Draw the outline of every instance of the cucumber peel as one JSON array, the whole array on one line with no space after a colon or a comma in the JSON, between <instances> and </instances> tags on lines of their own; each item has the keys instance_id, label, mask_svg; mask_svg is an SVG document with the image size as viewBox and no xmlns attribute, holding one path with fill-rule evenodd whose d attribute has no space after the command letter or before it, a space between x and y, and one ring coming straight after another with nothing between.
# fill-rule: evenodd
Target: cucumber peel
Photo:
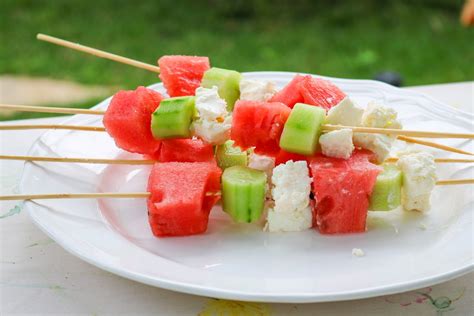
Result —
<instances>
[{"instance_id":1,"label":"cucumber peel","mask_svg":"<svg viewBox=\"0 0 474 316\"><path fill-rule=\"evenodd\" d=\"M187 138L191 136L190 126L195 115L195 97L191 96L184 97L178 97L162 100L159 106L152 115L151 126L152 135L157 139L178 138Z\"/></svg>"},{"instance_id":2,"label":"cucumber peel","mask_svg":"<svg viewBox=\"0 0 474 316\"><path fill-rule=\"evenodd\" d=\"M230 167L239 165L240 166L247 166L248 159L247 152L242 150L238 147L233 146L235 141L229 140L223 144L217 146L216 153L216 157L218 166L223 170Z\"/></svg>"},{"instance_id":3,"label":"cucumber peel","mask_svg":"<svg viewBox=\"0 0 474 316\"><path fill-rule=\"evenodd\" d=\"M243 166L233 166L224 170L222 177L222 200L223 210L229 214L236 222L247 223L256 221L260 218L264 208L266 183L267 179L265 172L248 168Z\"/></svg>"},{"instance_id":4,"label":"cucumber peel","mask_svg":"<svg viewBox=\"0 0 474 316\"><path fill-rule=\"evenodd\" d=\"M301 103L297 103L292 110L285 124L280 140L280 147L288 152L306 155L312 155L316 152L322 125L323 125L326 115L326 111L322 108Z\"/></svg>"},{"instance_id":5,"label":"cucumber peel","mask_svg":"<svg viewBox=\"0 0 474 316\"><path fill-rule=\"evenodd\" d=\"M204 74L201 82L201 86L205 88L211 88L217 85L218 89L219 96L225 100L227 104L227 108L229 112L233 110L234 104L240 96L240 85L241 75L238 71L224 69L215 67L210 68L212 69L207 70Z\"/></svg>"},{"instance_id":6,"label":"cucumber peel","mask_svg":"<svg viewBox=\"0 0 474 316\"><path fill-rule=\"evenodd\" d=\"M393 164L384 164L383 166L384 170L377 177L375 185L372 193L370 197L370 202L369 209L373 211L389 211L394 209L400 206L401 202L402 174L401 170L399 170L397 166Z\"/></svg>"}]
</instances>

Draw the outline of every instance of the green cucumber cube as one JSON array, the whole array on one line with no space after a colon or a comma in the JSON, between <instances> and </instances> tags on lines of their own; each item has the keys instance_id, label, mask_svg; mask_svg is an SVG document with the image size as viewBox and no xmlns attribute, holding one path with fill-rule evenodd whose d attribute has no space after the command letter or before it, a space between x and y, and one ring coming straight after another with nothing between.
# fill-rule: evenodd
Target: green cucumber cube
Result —
<instances>
[{"instance_id":1,"label":"green cucumber cube","mask_svg":"<svg viewBox=\"0 0 474 316\"><path fill-rule=\"evenodd\" d=\"M324 122L326 114L325 110L322 108L301 103L297 103L292 110L285 124L280 140L280 147L286 151L304 155L311 155L315 153L318 145L319 137L321 133L321 128Z\"/></svg>"},{"instance_id":2,"label":"green cucumber cube","mask_svg":"<svg viewBox=\"0 0 474 316\"><path fill-rule=\"evenodd\" d=\"M240 166L247 166L247 152L242 150L238 147L233 146L234 142L235 141L229 140L224 143L224 144L217 146L216 153L216 157L218 166L222 169L226 169L226 168L239 165Z\"/></svg>"},{"instance_id":3,"label":"green cucumber cube","mask_svg":"<svg viewBox=\"0 0 474 316\"><path fill-rule=\"evenodd\" d=\"M183 97L178 97L162 100L159 106L152 115L151 128L153 136L158 139L177 138L187 138L191 136L190 128L195 112L195 97L191 96L187 96Z\"/></svg>"},{"instance_id":4,"label":"green cucumber cube","mask_svg":"<svg viewBox=\"0 0 474 316\"><path fill-rule=\"evenodd\" d=\"M267 178L265 172L248 168L243 166L233 166L224 170L222 177L222 200L223 210L229 214L236 222L247 223L256 221L260 218L264 208Z\"/></svg>"},{"instance_id":5,"label":"green cucumber cube","mask_svg":"<svg viewBox=\"0 0 474 316\"><path fill-rule=\"evenodd\" d=\"M378 175L373 191L371 195L370 200L369 210L376 211L389 211L394 209L400 206L401 202L402 174L401 170L399 170L397 166L393 164L384 164L383 166L384 170Z\"/></svg>"},{"instance_id":6,"label":"green cucumber cube","mask_svg":"<svg viewBox=\"0 0 474 316\"><path fill-rule=\"evenodd\" d=\"M201 82L201 86L205 88L212 88L213 86L217 86L219 95L222 98L226 100L227 106L228 111L232 111L234 106L235 101L240 98L240 86L241 74L237 71L218 68L212 67L211 69L207 70L204 74Z\"/></svg>"}]
</instances>

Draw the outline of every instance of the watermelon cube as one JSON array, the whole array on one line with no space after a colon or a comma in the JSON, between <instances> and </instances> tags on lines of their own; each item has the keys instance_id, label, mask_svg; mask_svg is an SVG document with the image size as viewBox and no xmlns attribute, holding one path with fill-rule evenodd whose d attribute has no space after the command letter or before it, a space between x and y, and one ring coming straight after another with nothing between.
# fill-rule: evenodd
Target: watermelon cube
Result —
<instances>
[{"instance_id":1,"label":"watermelon cube","mask_svg":"<svg viewBox=\"0 0 474 316\"><path fill-rule=\"evenodd\" d=\"M283 103L275 102L248 101L240 100L236 102L233 114L233 118L231 132L231 138L237 146L244 150L255 147L255 153L268 156L274 156L280 151L279 144L280 138L284 125L290 114L291 109Z\"/></svg>"},{"instance_id":2,"label":"watermelon cube","mask_svg":"<svg viewBox=\"0 0 474 316\"><path fill-rule=\"evenodd\" d=\"M103 119L103 123L108 134L114 139L116 146L129 152L149 155L153 155L159 150L160 142L153 137L150 127L151 123L151 115L158 107L163 99L161 94L153 90L142 87L138 87L136 90L128 91L123 90L116 93L111 100Z\"/></svg>"},{"instance_id":3,"label":"watermelon cube","mask_svg":"<svg viewBox=\"0 0 474 316\"><path fill-rule=\"evenodd\" d=\"M163 83L170 97L185 96L191 96L195 94L195 90L199 87L204 74L210 67L209 57L187 56L171 55L162 57L157 61L160 68L160 74L159 76Z\"/></svg>"},{"instance_id":4,"label":"watermelon cube","mask_svg":"<svg viewBox=\"0 0 474 316\"><path fill-rule=\"evenodd\" d=\"M335 85L331 82L327 80L319 78L315 78L311 76L305 76L305 79L300 82L299 86L299 90L302 96L304 101L303 103L317 106L327 110L336 105L346 97L345 93L342 91Z\"/></svg>"},{"instance_id":5,"label":"watermelon cube","mask_svg":"<svg viewBox=\"0 0 474 316\"><path fill-rule=\"evenodd\" d=\"M366 229L366 220L370 198L378 175L382 171L380 167L370 162L373 158L373 153L363 150L355 150L352 155L348 160L323 156L322 154L317 154L310 159L310 168L313 179L313 192L316 202L313 211L313 226L317 227L322 234L339 234L364 232Z\"/></svg>"},{"instance_id":6,"label":"watermelon cube","mask_svg":"<svg viewBox=\"0 0 474 316\"><path fill-rule=\"evenodd\" d=\"M319 78L315 78L309 75L296 75L284 88L273 96L270 100L272 102L280 102L287 105L292 109L296 103L303 103L316 106L321 107L327 110L336 105L347 95L331 82L327 80Z\"/></svg>"},{"instance_id":7,"label":"watermelon cube","mask_svg":"<svg viewBox=\"0 0 474 316\"><path fill-rule=\"evenodd\" d=\"M171 139L163 140L160 149L158 159L161 162L210 162L215 161L214 153L214 149L212 145L200 139L195 138L191 139Z\"/></svg>"},{"instance_id":8,"label":"watermelon cube","mask_svg":"<svg viewBox=\"0 0 474 316\"><path fill-rule=\"evenodd\" d=\"M154 165L150 174L148 182L148 191L152 194L147 202L148 207L149 221L153 234L158 237L169 236L183 236L203 233L207 230L208 220L210 211L213 206L219 199L219 195L211 195L205 194L219 191L221 171L216 164L203 162L169 162L167 163L158 163Z\"/></svg>"},{"instance_id":9,"label":"watermelon cube","mask_svg":"<svg viewBox=\"0 0 474 316\"><path fill-rule=\"evenodd\" d=\"M303 103L304 101L303 97L299 89L299 85L306 77L301 75L296 75L283 89L275 94L269 101L272 102L280 102L287 105L292 109L296 103Z\"/></svg>"}]
</instances>

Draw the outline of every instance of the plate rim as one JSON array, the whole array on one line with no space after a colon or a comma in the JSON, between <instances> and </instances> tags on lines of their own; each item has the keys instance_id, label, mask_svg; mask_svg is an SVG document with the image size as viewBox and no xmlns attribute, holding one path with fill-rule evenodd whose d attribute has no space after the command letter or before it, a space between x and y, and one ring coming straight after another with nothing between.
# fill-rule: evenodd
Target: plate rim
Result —
<instances>
[{"instance_id":1,"label":"plate rim","mask_svg":"<svg viewBox=\"0 0 474 316\"><path fill-rule=\"evenodd\" d=\"M362 299L404 292L448 281L474 271L474 261L468 262L464 265L446 272L408 282L403 282L363 289L332 293L318 293L312 294L295 292L286 294L269 294L257 292L228 290L220 289L214 286L199 285L148 276L124 269L120 269L111 264L104 263L92 256L88 257L84 255L80 251L69 244L66 238L57 235L48 228L34 213L34 203L25 200L24 207L32 220L42 231L68 252L84 261L101 269L118 275L125 278L149 285L177 292L235 300L281 303L295 303L328 302ZM403 90L403 93L425 98L438 107L448 108L450 112L455 112L467 119L474 120L474 114L458 109L434 99L424 93ZM380 82L372 80L348 79L321 76L308 74L313 76L325 78L336 81L353 82L351 83L377 85L386 90L398 91L403 89ZM276 72L261 71L257 72L245 72L244 75L295 75L295 72ZM18 188L22 193L26 174L31 164L25 163ZM39 139L49 132L47 131L34 141L27 153L32 154ZM112 98L108 97L91 108L101 107ZM64 120L61 124L65 124L78 116L75 115ZM154 88L161 85L161 83L156 83L147 87Z\"/></svg>"}]
</instances>

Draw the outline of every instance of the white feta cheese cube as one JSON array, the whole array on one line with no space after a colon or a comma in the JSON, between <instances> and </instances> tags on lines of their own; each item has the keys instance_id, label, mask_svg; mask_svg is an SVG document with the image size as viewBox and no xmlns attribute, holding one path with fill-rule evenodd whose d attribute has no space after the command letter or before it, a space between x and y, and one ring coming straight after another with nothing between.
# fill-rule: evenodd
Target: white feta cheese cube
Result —
<instances>
[{"instance_id":1,"label":"white feta cheese cube","mask_svg":"<svg viewBox=\"0 0 474 316\"><path fill-rule=\"evenodd\" d=\"M399 158L397 165L401 170L403 174L402 203L405 210L415 210L423 212L428 211L430 207L430 199L431 193L436 184L436 167L434 158L431 154L424 152L414 152L410 153L402 154Z\"/></svg>"},{"instance_id":2,"label":"white feta cheese cube","mask_svg":"<svg viewBox=\"0 0 474 316\"><path fill-rule=\"evenodd\" d=\"M226 102L219 96L217 87L213 86L212 88L204 88L200 87L196 89L196 94L195 107L200 117L192 123L191 129L195 135L208 142L216 145L221 144L230 138L231 121L233 121L226 108Z\"/></svg>"},{"instance_id":3,"label":"white feta cheese cube","mask_svg":"<svg viewBox=\"0 0 474 316\"><path fill-rule=\"evenodd\" d=\"M349 126L360 126L364 110L356 106L354 102L348 97L346 97L336 105L329 110L325 121L327 124Z\"/></svg>"},{"instance_id":4,"label":"white feta cheese cube","mask_svg":"<svg viewBox=\"0 0 474 316\"><path fill-rule=\"evenodd\" d=\"M380 134L362 133L354 133L353 140L355 146L370 150L375 153L377 162L381 163L389 156L393 142L393 138L389 136Z\"/></svg>"},{"instance_id":5,"label":"white feta cheese cube","mask_svg":"<svg viewBox=\"0 0 474 316\"><path fill-rule=\"evenodd\" d=\"M397 112L391 108L385 107L376 102L372 101L368 105L363 114L361 122L361 126L367 127L382 128L401 129L402 125L397 118ZM355 145L369 150L375 153L379 163L383 162L388 156L394 141L396 137L381 134L355 133L353 139Z\"/></svg>"},{"instance_id":6,"label":"white feta cheese cube","mask_svg":"<svg viewBox=\"0 0 474 316\"><path fill-rule=\"evenodd\" d=\"M196 89L196 94L195 105L196 109L199 114L200 119L205 120L211 121L215 120L219 118L223 118L229 114L226 107L226 101L219 96L217 87L213 86L212 88L206 88L200 87Z\"/></svg>"},{"instance_id":7,"label":"white feta cheese cube","mask_svg":"<svg viewBox=\"0 0 474 316\"><path fill-rule=\"evenodd\" d=\"M248 162L248 167L254 169L264 171L267 175L268 179L271 179L272 173L275 166L275 160L274 158L262 155L254 154L256 153L252 153L249 155Z\"/></svg>"},{"instance_id":8,"label":"white feta cheese cube","mask_svg":"<svg viewBox=\"0 0 474 316\"><path fill-rule=\"evenodd\" d=\"M278 165L273 171L272 180L272 197L274 201L274 207L268 211L267 218L267 223L265 229L271 232L280 231L300 231L312 227L312 216L309 196L311 188L311 179L306 161L288 161L287 163Z\"/></svg>"},{"instance_id":9,"label":"white feta cheese cube","mask_svg":"<svg viewBox=\"0 0 474 316\"><path fill-rule=\"evenodd\" d=\"M362 118L362 126L380 128L401 129L403 124L397 119L398 114L394 109L384 106L374 101L368 103L367 107L364 112Z\"/></svg>"},{"instance_id":10,"label":"white feta cheese cube","mask_svg":"<svg viewBox=\"0 0 474 316\"><path fill-rule=\"evenodd\" d=\"M291 232L302 231L308 229L312 227L312 213L311 208L308 206L303 209L295 211L290 213L284 212L277 212L273 209L269 209L267 216L267 222L264 230L271 232Z\"/></svg>"},{"instance_id":11,"label":"white feta cheese cube","mask_svg":"<svg viewBox=\"0 0 474 316\"><path fill-rule=\"evenodd\" d=\"M353 133L351 129L342 129L329 132L324 134L320 136L319 142L321 146L322 152L325 156L346 159L350 157L354 149L354 147L352 139Z\"/></svg>"},{"instance_id":12,"label":"white feta cheese cube","mask_svg":"<svg viewBox=\"0 0 474 316\"><path fill-rule=\"evenodd\" d=\"M240 82L240 100L259 101L266 101L270 99L277 91L273 82L267 81L258 80L242 79Z\"/></svg>"},{"instance_id":13,"label":"white feta cheese cube","mask_svg":"<svg viewBox=\"0 0 474 316\"><path fill-rule=\"evenodd\" d=\"M232 120L232 116L227 116L222 122L199 119L192 123L191 130L195 136L197 136L209 143L216 145L222 144L230 138L230 133Z\"/></svg>"}]
</instances>

